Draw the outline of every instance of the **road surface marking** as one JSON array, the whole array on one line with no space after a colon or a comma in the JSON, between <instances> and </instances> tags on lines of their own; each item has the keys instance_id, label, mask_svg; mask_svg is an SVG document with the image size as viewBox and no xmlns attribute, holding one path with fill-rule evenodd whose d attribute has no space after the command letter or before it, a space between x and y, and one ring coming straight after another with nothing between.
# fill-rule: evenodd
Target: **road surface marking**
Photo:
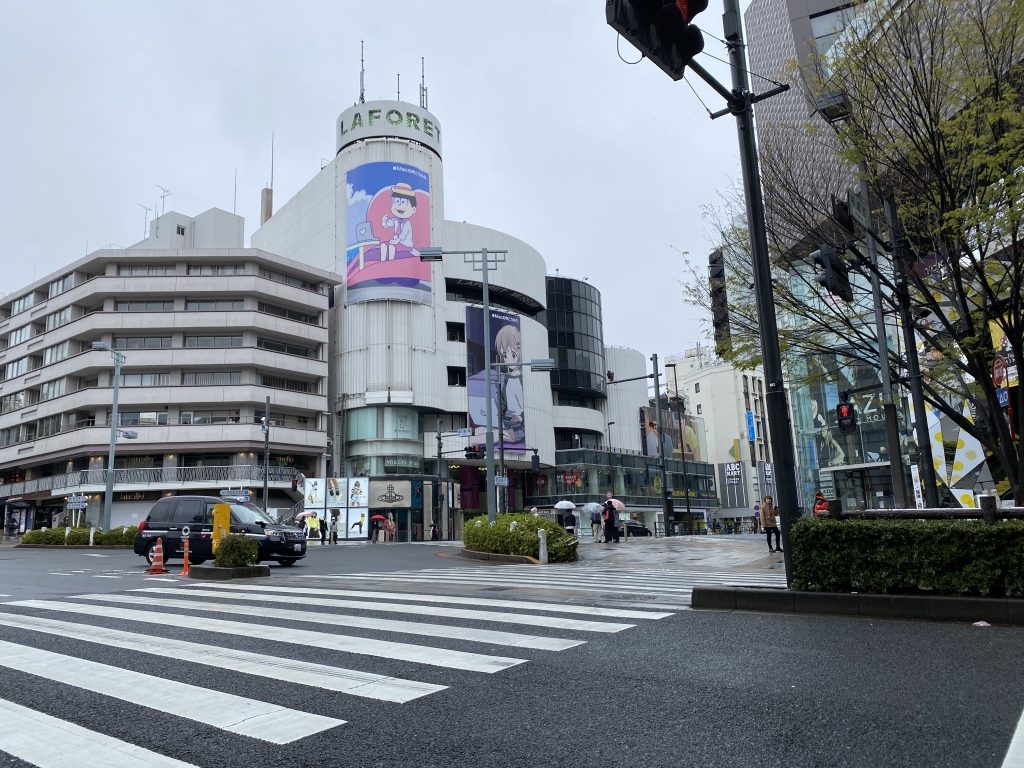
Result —
<instances>
[{"instance_id":1,"label":"road surface marking","mask_svg":"<svg viewBox=\"0 0 1024 768\"><path fill-rule=\"evenodd\" d=\"M0 640L0 666L97 693L212 726L225 731L277 744L287 744L343 724L345 721L300 711L168 679Z\"/></svg>"}]
</instances>

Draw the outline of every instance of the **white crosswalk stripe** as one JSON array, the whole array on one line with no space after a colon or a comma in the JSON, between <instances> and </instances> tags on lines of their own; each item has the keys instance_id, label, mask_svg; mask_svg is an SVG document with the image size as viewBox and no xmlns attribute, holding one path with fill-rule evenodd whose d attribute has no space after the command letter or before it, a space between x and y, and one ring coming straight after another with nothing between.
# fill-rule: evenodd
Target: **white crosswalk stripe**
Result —
<instances>
[{"instance_id":1,"label":"white crosswalk stripe","mask_svg":"<svg viewBox=\"0 0 1024 768\"><path fill-rule=\"evenodd\" d=\"M197 721L230 737L283 745L342 726L362 710L346 714L345 697L385 703L406 703L454 688L465 675L490 675L601 639L604 643L644 622L667 619L673 612L552 600L493 598L422 591L350 588L332 578L319 585L292 576L295 587L243 582L180 582L119 592L0 603L0 674L27 675L55 689L97 694L154 712L171 729L181 729L175 720ZM190 768L191 762L176 760L173 741L162 755L123 741L124 729L107 736L93 717L78 725L76 716L27 708L13 685L0 702L0 716L8 727L0 730L0 752L43 768L80 766L84 749L96 765ZM277 682L317 691L317 702L324 694L338 697L329 709L302 707L302 698L277 701ZM160 674L165 660L204 666L211 674L197 673L180 682ZM413 575L435 576L435 571L415 571ZM401 674L387 674L401 663Z\"/></svg>"}]
</instances>

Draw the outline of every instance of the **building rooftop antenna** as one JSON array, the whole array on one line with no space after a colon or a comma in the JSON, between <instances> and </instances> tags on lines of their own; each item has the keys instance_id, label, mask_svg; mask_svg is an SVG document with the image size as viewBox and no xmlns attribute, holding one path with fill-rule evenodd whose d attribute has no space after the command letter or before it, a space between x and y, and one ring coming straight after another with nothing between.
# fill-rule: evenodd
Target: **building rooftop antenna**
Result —
<instances>
[{"instance_id":1,"label":"building rooftop antenna","mask_svg":"<svg viewBox=\"0 0 1024 768\"><path fill-rule=\"evenodd\" d=\"M275 133L272 129L271 144L271 154L270 175L270 179L268 187L273 190L274 172L274 145Z\"/></svg>"},{"instance_id":2,"label":"building rooftop antenna","mask_svg":"<svg viewBox=\"0 0 1024 768\"><path fill-rule=\"evenodd\" d=\"M421 82L419 92L419 103L421 108L425 110L428 108L427 102L428 96L428 90L425 84L425 61L423 57L421 57Z\"/></svg>"},{"instance_id":3,"label":"building rooftop antenna","mask_svg":"<svg viewBox=\"0 0 1024 768\"><path fill-rule=\"evenodd\" d=\"M160 216L155 218L153 233L153 237L159 238L159 231L160 219L163 215L165 210L165 203L166 197L172 195L171 191L157 184L157 188L161 190L160 201ZM154 206L154 215L156 212L156 206Z\"/></svg>"},{"instance_id":4,"label":"building rooftop antenna","mask_svg":"<svg viewBox=\"0 0 1024 768\"><path fill-rule=\"evenodd\" d=\"M361 40L360 71L360 79L359 102L361 104L365 102L365 74L364 51L364 41Z\"/></svg>"},{"instance_id":5,"label":"building rooftop antenna","mask_svg":"<svg viewBox=\"0 0 1024 768\"><path fill-rule=\"evenodd\" d=\"M144 217L143 240L145 240L147 235L147 229L149 221L149 214L152 209L150 207L146 206L141 203L136 204L144 209Z\"/></svg>"},{"instance_id":6,"label":"building rooftop antenna","mask_svg":"<svg viewBox=\"0 0 1024 768\"><path fill-rule=\"evenodd\" d=\"M396 100L400 102L400 73L396 73L396 81L397 85L396 90Z\"/></svg>"}]
</instances>

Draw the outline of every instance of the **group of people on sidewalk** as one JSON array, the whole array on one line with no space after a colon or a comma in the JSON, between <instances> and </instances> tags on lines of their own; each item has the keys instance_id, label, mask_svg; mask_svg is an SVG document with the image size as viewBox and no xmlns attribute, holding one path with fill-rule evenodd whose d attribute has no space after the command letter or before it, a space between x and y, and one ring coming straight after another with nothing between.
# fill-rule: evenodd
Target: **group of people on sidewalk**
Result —
<instances>
[{"instance_id":1,"label":"group of people on sidewalk","mask_svg":"<svg viewBox=\"0 0 1024 768\"><path fill-rule=\"evenodd\" d=\"M606 496L606 500L600 512L595 511L591 513L591 523L594 543L620 543L618 511L614 505L610 491Z\"/></svg>"}]
</instances>

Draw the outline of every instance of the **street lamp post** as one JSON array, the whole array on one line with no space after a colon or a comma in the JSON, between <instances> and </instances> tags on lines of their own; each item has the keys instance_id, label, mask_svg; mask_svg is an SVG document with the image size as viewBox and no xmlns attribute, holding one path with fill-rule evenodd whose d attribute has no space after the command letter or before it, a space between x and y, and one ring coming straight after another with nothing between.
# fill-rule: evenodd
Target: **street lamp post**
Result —
<instances>
[{"instance_id":1,"label":"street lamp post","mask_svg":"<svg viewBox=\"0 0 1024 768\"><path fill-rule=\"evenodd\" d=\"M111 519L112 501L114 481L114 468L116 448L116 442L118 434L118 405L121 368L125 361L125 356L106 342L96 341L91 343L91 349L110 352L114 362L114 372L112 398L112 405L110 419L110 433L105 492L102 512L99 526L101 530L108 530Z\"/></svg>"},{"instance_id":2,"label":"street lamp post","mask_svg":"<svg viewBox=\"0 0 1024 768\"><path fill-rule=\"evenodd\" d=\"M482 289L485 383L485 408L486 430L485 443L486 457L488 518L493 522L496 518L495 506L496 506L493 421L491 364L490 311L489 286L488 276L490 269L505 261L508 252L503 250L489 250L485 248L478 250L452 251L437 247L420 248L420 260L425 261L442 261L444 255L462 255L466 263L471 264L474 270L482 272Z\"/></svg>"},{"instance_id":3,"label":"street lamp post","mask_svg":"<svg viewBox=\"0 0 1024 768\"><path fill-rule=\"evenodd\" d=\"M686 409L686 402L684 397L680 397L678 386L677 373L677 366L675 362L665 364L665 368L672 368L673 376L674 392L677 399L682 407L682 412L677 408L677 415L679 422L681 456L683 465L684 487L685 499L688 524L692 532L692 517L688 476L688 472L686 460L686 447L683 416Z\"/></svg>"},{"instance_id":4,"label":"street lamp post","mask_svg":"<svg viewBox=\"0 0 1024 768\"><path fill-rule=\"evenodd\" d=\"M610 437L610 428L617 422L613 421L606 422L606 446L608 458L609 478L609 489L614 495L614 479L612 465L612 449Z\"/></svg>"},{"instance_id":5,"label":"street lamp post","mask_svg":"<svg viewBox=\"0 0 1024 768\"><path fill-rule=\"evenodd\" d=\"M267 395L265 403L265 411L264 415L261 419L261 427L264 435L263 478L263 508L264 512L268 512L269 470L269 457L270 453L269 448L270 422L270 397Z\"/></svg>"},{"instance_id":6,"label":"street lamp post","mask_svg":"<svg viewBox=\"0 0 1024 768\"><path fill-rule=\"evenodd\" d=\"M666 536L668 535L670 514L671 510L664 451L663 436L661 428L660 383L658 365L658 357L656 353L652 355L655 401L655 412L657 423L656 431L658 444L659 467L661 482L661 491L663 515L665 523Z\"/></svg>"}]
</instances>

